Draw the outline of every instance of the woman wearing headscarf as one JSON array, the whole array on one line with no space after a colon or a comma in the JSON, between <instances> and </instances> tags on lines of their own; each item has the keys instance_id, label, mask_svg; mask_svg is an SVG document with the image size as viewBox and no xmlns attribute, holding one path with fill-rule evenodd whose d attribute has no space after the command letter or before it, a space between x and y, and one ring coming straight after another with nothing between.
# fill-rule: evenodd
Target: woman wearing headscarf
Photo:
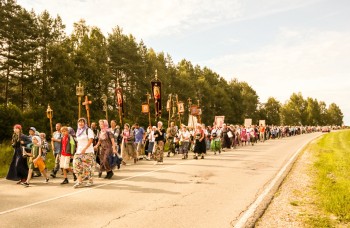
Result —
<instances>
[{"instance_id":1,"label":"woman wearing headscarf","mask_svg":"<svg viewBox=\"0 0 350 228\"><path fill-rule=\"evenodd\" d=\"M135 138L133 131L130 129L130 125L127 123L125 124L124 125L124 129L122 133L123 139L122 143L122 147L121 151L123 159L122 164L125 165L126 165L125 161L131 159L129 158L133 158L135 164L137 161L137 156L136 149L134 144Z\"/></svg>"},{"instance_id":2,"label":"woman wearing headscarf","mask_svg":"<svg viewBox=\"0 0 350 228\"><path fill-rule=\"evenodd\" d=\"M163 128L163 124L160 120L157 124L157 128L154 133L155 138L154 153L154 157L157 162L157 164L163 164L164 150L165 133L166 133L165 129Z\"/></svg>"},{"instance_id":3,"label":"woman wearing headscarf","mask_svg":"<svg viewBox=\"0 0 350 228\"><path fill-rule=\"evenodd\" d=\"M98 141L94 148L96 151L100 145L100 149L98 150L98 154L100 161L100 173L106 171L107 173L108 174L104 177L107 179L111 179L111 178L114 174L112 170L113 167L110 166L110 157L114 155L115 156L117 156L117 152L113 133L109 130L108 121L106 120L99 120L99 124L100 130L98 137Z\"/></svg>"},{"instance_id":4,"label":"woman wearing headscarf","mask_svg":"<svg viewBox=\"0 0 350 228\"><path fill-rule=\"evenodd\" d=\"M41 174L45 177L45 182L43 183L48 183L49 179L47 175L46 168L45 164L41 156L42 154L41 140L39 136L36 135L32 137L32 142L33 144L30 153L24 151L24 154L28 156L28 162L29 170L28 174L27 179L24 183L21 183L26 187L30 186L29 185L30 180L31 180L34 168L38 168Z\"/></svg>"},{"instance_id":5,"label":"woman wearing headscarf","mask_svg":"<svg viewBox=\"0 0 350 228\"><path fill-rule=\"evenodd\" d=\"M22 129L21 125L17 124L16 124L13 129L14 132L12 136L12 147L14 148L14 152L12 160L6 179L16 181L18 181L17 184L23 183L27 180L28 171L27 158L22 156L22 149L28 144L32 142L22 133Z\"/></svg>"},{"instance_id":6,"label":"woman wearing headscarf","mask_svg":"<svg viewBox=\"0 0 350 228\"><path fill-rule=\"evenodd\" d=\"M93 176L95 159L94 158L94 149L92 143L94 138L94 134L92 130L87 126L87 122L85 118L80 118L78 121L78 128L76 133L77 147L76 152L74 155L73 164L73 168L74 172L77 176L77 183L72 187L76 188L83 187L83 179L87 178L88 182L84 186L88 187L93 185Z\"/></svg>"},{"instance_id":7,"label":"woman wearing headscarf","mask_svg":"<svg viewBox=\"0 0 350 228\"><path fill-rule=\"evenodd\" d=\"M205 134L201 124L197 124L196 131L195 129L194 135L195 141L194 152L195 154L194 159L198 159L198 156L201 156L201 159L204 159L204 155L206 152Z\"/></svg>"}]
</instances>

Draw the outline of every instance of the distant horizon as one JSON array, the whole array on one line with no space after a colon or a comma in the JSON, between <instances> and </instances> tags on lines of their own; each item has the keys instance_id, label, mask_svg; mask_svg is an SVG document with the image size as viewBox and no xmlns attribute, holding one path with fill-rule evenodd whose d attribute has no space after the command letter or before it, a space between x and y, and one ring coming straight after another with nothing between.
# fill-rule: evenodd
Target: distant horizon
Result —
<instances>
[{"instance_id":1,"label":"distant horizon","mask_svg":"<svg viewBox=\"0 0 350 228\"><path fill-rule=\"evenodd\" d=\"M347 77L350 73L349 57L350 49L350 30L347 23L350 19L350 2L343 0L335 2L328 0L265 1L264 3L256 0L238 0L232 1L224 0L212 2L208 0L193 0L185 1L180 4L176 2L166 2L158 0L140 1L131 0L119 3L111 0L92 1L84 0L54 0L50 1L38 0L17 0L17 3L28 10L33 9L37 15L46 9L53 18L59 15L66 26L67 35L71 34L74 22L84 19L88 26L96 26L106 35L112 32L113 27L120 26L126 34L132 34L138 42L142 40L148 48L154 49L157 53L162 52L170 55L176 64L183 59L190 61L193 65L198 65L202 68L207 67L228 81L235 79L246 82L255 90L261 103L265 103L269 97L273 97L283 104L288 100L293 93L301 93L304 98L310 97L326 103L327 108L332 102L339 106L344 116L343 121L345 125L350 126L350 106L347 101L350 96L350 81Z\"/></svg>"}]
</instances>

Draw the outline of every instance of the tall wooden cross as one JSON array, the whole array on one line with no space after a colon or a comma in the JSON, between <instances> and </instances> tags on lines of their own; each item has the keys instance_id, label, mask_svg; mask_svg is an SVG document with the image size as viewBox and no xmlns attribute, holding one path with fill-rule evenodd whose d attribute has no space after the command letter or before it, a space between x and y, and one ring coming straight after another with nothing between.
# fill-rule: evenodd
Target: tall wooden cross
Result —
<instances>
[{"instance_id":1,"label":"tall wooden cross","mask_svg":"<svg viewBox=\"0 0 350 228\"><path fill-rule=\"evenodd\" d=\"M88 100L88 96L85 96L85 101L81 104L84 105L86 109L88 122L88 126L90 127L90 116L89 109L90 111L89 105L93 102Z\"/></svg>"}]
</instances>

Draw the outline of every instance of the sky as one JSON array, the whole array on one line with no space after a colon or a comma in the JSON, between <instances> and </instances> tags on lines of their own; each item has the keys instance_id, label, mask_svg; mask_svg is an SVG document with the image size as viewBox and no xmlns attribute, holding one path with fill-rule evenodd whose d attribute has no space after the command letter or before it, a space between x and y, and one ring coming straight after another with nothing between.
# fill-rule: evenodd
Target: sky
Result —
<instances>
[{"instance_id":1,"label":"sky","mask_svg":"<svg viewBox=\"0 0 350 228\"><path fill-rule=\"evenodd\" d=\"M346 0L191 0L172 1L168 0L17 0L17 3L29 10L33 9L37 13L47 10L53 17L60 16L66 26L67 35L72 32L74 22L84 19L88 25L99 27L106 36L117 26L121 27L125 34L131 34L139 41L143 40L146 46L158 52L168 53L176 64L184 58L196 65L209 68L228 81L235 78L246 82L257 92L260 102L265 103L269 97L274 97L283 104L288 100L293 93L301 93L305 99L309 97L326 102L326 104L337 103L344 115L344 123L350 126L350 1Z\"/></svg>"}]
</instances>

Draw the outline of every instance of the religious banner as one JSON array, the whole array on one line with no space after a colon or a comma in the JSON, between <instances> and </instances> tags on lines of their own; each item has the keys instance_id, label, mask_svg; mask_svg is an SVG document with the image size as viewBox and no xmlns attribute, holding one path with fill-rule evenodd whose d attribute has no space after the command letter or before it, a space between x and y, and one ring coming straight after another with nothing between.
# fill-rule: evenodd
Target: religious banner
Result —
<instances>
[{"instance_id":1,"label":"religious banner","mask_svg":"<svg viewBox=\"0 0 350 228\"><path fill-rule=\"evenodd\" d=\"M118 87L118 89L117 87L115 91L116 95L117 105L119 108L121 115L124 116L124 107L123 109L124 103L122 89L123 88Z\"/></svg>"},{"instance_id":2,"label":"religious banner","mask_svg":"<svg viewBox=\"0 0 350 228\"><path fill-rule=\"evenodd\" d=\"M225 116L215 116L214 124L218 127L220 127L221 128L224 123Z\"/></svg>"},{"instance_id":3,"label":"religious banner","mask_svg":"<svg viewBox=\"0 0 350 228\"><path fill-rule=\"evenodd\" d=\"M167 100L167 105L166 106L167 112L170 112L171 106L171 100L169 100L171 99Z\"/></svg>"},{"instance_id":4,"label":"religious banner","mask_svg":"<svg viewBox=\"0 0 350 228\"><path fill-rule=\"evenodd\" d=\"M151 82L152 90L152 94L155 104L155 111L156 117L160 117L161 115L161 82L159 81L153 81Z\"/></svg>"},{"instance_id":5,"label":"religious banner","mask_svg":"<svg viewBox=\"0 0 350 228\"><path fill-rule=\"evenodd\" d=\"M190 113L188 121L188 125L186 126L190 127L195 128L196 124L197 126L198 121L197 116L191 115Z\"/></svg>"},{"instance_id":6,"label":"religious banner","mask_svg":"<svg viewBox=\"0 0 350 228\"><path fill-rule=\"evenodd\" d=\"M245 119L244 124L245 127L250 127L252 124L252 119Z\"/></svg>"},{"instance_id":7,"label":"religious banner","mask_svg":"<svg viewBox=\"0 0 350 228\"><path fill-rule=\"evenodd\" d=\"M148 114L149 112L149 104L147 103L143 103L141 108L141 112L144 114Z\"/></svg>"},{"instance_id":8,"label":"religious banner","mask_svg":"<svg viewBox=\"0 0 350 228\"><path fill-rule=\"evenodd\" d=\"M190 114L196 116L198 116L198 106L196 105L192 105L190 109Z\"/></svg>"},{"instance_id":9,"label":"religious banner","mask_svg":"<svg viewBox=\"0 0 350 228\"><path fill-rule=\"evenodd\" d=\"M178 113L183 114L185 111L184 103L181 101L180 102L179 101L177 105L178 107Z\"/></svg>"},{"instance_id":10,"label":"religious banner","mask_svg":"<svg viewBox=\"0 0 350 228\"><path fill-rule=\"evenodd\" d=\"M259 120L259 126L262 126L260 125L265 126L266 125L265 120Z\"/></svg>"}]
</instances>

